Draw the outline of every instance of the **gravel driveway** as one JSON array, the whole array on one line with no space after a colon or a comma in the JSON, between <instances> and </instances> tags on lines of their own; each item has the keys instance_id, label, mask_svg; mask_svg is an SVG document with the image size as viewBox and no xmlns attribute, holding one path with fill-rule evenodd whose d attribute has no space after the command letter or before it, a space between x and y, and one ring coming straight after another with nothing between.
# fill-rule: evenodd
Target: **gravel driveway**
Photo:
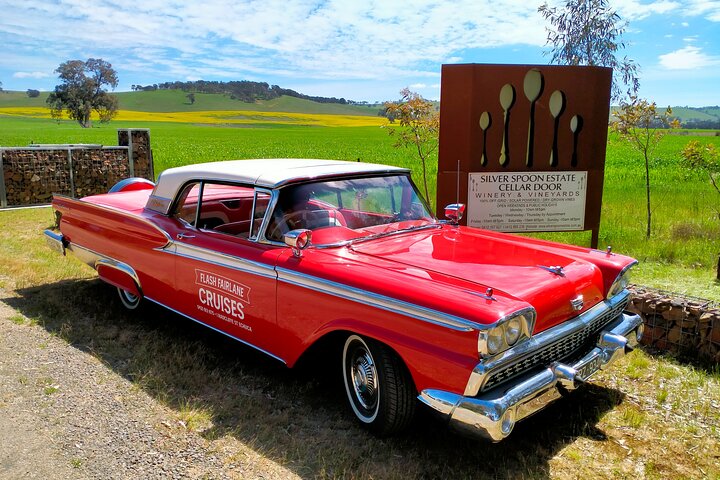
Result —
<instances>
[{"instance_id":1,"label":"gravel driveway","mask_svg":"<svg viewBox=\"0 0 720 480\"><path fill-rule=\"evenodd\" d=\"M76 349L44 329L30 324L28 320L4 303L0 302L0 478L40 478L47 479L90 478L95 479L124 478L291 478L296 476L281 466L261 458L240 463L224 452L212 452L210 443L194 432L188 431L172 412L103 364L98 358Z\"/></svg>"}]
</instances>

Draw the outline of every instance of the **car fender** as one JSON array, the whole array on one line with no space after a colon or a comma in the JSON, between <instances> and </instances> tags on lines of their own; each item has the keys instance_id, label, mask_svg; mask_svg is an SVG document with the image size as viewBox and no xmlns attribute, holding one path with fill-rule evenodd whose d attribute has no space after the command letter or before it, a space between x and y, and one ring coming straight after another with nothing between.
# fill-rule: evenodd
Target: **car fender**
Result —
<instances>
[{"instance_id":1,"label":"car fender","mask_svg":"<svg viewBox=\"0 0 720 480\"><path fill-rule=\"evenodd\" d=\"M406 332L388 329L374 321L357 318L339 318L324 324L304 345L303 353L321 340L339 332L359 335L373 339L388 346L398 355L410 372L416 387L419 391L431 385L441 384L448 389L463 391L468 379L468 374L477 362L477 358L459 353L432 342L421 339ZM438 379L444 379L439 384Z\"/></svg>"}]
</instances>

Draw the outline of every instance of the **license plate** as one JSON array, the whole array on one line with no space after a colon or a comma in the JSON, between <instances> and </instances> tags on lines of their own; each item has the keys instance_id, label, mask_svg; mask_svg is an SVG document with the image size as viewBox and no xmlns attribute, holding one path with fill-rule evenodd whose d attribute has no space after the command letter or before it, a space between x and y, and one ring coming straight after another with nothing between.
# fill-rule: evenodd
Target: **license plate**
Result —
<instances>
[{"instance_id":1,"label":"license plate","mask_svg":"<svg viewBox=\"0 0 720 480\"><path fill-rule=\"evenodd\" d=\"M602 359L600 356L596 356L591 359L585 363L575 368L578 373L577 374L581 379L585 380L587 379L598 370L599 370L602 364Z\"/></svg>"}]
</instances>

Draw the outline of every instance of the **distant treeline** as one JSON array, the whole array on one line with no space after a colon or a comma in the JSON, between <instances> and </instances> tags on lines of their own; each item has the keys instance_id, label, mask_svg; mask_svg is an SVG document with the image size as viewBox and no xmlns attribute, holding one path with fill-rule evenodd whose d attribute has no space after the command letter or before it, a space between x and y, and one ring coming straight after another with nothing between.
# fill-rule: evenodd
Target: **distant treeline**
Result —
<instances>
[{"instance_id":1,"label":"distant treeline","mask_svg":"<svg viewBox=\"0 0 720 480\"><path fill-rule=\"evenodd\" d=\"M353 104L365 102L357 102L349 101L343 98L313 96L305 95L290 89L286 89L263 82L243 81L237 81L223 82L198 80L200 81L168 82L144 86L140 85L131 85L132 91L177 90L198 93L225 94L231 98L250 103L259 100L270 100L284 95L308 100L320 103Z\"/></svg>"},{"instance_id":2,"label":"distant treeline","mask_svg":"<svg viewBox=\"0 0 720 480\"><path fill-rule=\"evenodd\" d=\"M682 121L681 124L683 128L692 129L720 129L720 119L714 120L709 120L689 119L691 120Z\"/></svg>"}]
</instances>

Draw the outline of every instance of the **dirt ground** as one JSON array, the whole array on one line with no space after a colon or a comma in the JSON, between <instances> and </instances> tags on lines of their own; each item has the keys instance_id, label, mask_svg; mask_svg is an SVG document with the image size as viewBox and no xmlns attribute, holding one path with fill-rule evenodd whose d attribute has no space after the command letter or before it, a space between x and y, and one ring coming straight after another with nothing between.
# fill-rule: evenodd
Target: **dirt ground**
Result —
<instances>
[{"instance_id":1,"label":"dirt ground","mask_svg":"<svg viewBox=\"0 0 720 480\"><path fill-rule=\"evenodd\" d=\"M14 479L27 478L59 479L160 478L257 478L272 479L298 478L295 474L264 458L249 458L243 463L234 462L221 452L212 451L210 443L198 434L187 430L172 412L125 379L106 367L99 359L75 348L42 328L32 326L24 317L4 303L0 302L0 478Z\"/></svg>"}]
</instances>

